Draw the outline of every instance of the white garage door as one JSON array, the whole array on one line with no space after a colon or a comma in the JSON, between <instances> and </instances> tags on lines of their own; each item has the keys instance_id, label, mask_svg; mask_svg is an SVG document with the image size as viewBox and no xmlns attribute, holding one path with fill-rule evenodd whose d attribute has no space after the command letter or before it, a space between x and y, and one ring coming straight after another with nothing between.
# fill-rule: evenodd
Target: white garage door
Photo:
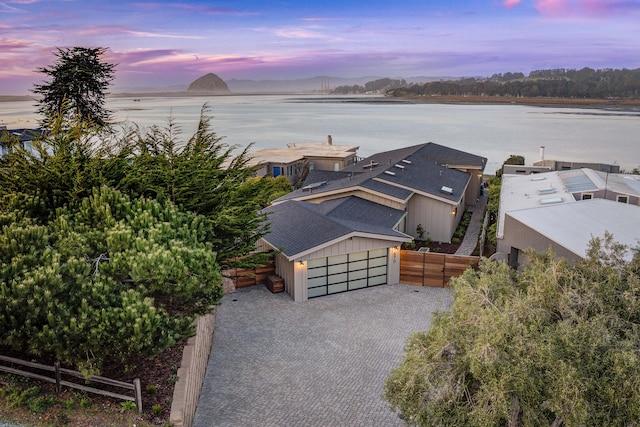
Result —
<instances>
[{"instance_id":1,"label":"white garage door","mask_svg":"<svg viewBox=\"0 0 640 427\"><path fill-rule=\"evenodd\" d=\"M348 291L387 283L387 248L380 249L324 258L312 259L307 262L307 278L308 298Z\"/></svg>"}]
</instances>

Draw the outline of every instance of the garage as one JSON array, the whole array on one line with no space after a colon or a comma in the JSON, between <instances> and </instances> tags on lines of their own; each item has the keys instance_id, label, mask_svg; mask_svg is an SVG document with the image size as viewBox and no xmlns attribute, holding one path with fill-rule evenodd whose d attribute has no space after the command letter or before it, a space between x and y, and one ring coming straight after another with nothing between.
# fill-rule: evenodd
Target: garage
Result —
<instances>
[{"instance_id":1,"label":"garage","mask_svg":"<svg viewBox=\"0 0 640 427\"><path fill-rule=\"evenodd\" d=\"M327 295L380 285L387 283L387 265L388 261L387 248L357 252L322 258L311 259L307 263L307 282L308 298L312 298Z\"/></svg>"}]
</instances>

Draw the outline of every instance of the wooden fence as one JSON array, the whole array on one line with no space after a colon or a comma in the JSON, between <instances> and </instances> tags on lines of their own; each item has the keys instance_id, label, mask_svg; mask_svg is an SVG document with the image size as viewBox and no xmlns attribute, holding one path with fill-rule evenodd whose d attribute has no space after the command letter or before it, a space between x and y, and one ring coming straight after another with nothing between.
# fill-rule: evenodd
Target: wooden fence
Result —
<instances>
[{"instance_id":1,"label":"wooden fence","mask_svg":"<svg viewBox=\"0 0 640 427\"><path fill-rule=\"evenodd\" d=\"M447 287L451 278L459 276L470 267L477 268L479 261L479 257L454 255L428 252L424 253L413 251L402 250L400 253L400 282L406 284L421 286L440 287Z\"/></svg>"},{"instance_id":2,"label":"wooden fence","mask_svg":"<svg viewBox=\"0 0 640 427\"><path fill-rule=\"evenodd\" d=\"M58 361L51 366L26 361L11 357L0 355L0 362L5 363L0 365L0 370L12 374L36 379L55 384L55 391L60 394L62 386L123 400L132 401L136 403L138 411L142 412L141 384L139 379L135 379L132 383L128 383L98 376L93 376L87 381L83 374L77 371L61 368ZM133 396L126 395L81 384L61 379L63 375L74 378L84 380L88 383L98 383L118 389L124 389L133 392ZM50 372L49 376L41 373L33 372L31 370ZM14 367L16 365L32 369L28 370Z\"/></svg>"}]
</instances>

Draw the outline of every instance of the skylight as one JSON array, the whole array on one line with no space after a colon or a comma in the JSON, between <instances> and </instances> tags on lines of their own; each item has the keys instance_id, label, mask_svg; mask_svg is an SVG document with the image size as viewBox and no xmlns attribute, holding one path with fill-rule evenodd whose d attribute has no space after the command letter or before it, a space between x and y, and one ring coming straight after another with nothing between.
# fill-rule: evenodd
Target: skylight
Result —
<instances>
[{"instance_id":1,"label":"skylight","mask_svg":"<svg viewBox=\"0 0 640 427\"><path fill-rule=\"evenodd\" d=\"M542 188L538 189L538 193L541 195L552 194L556 192L555 188L551 187L545 187L547 188Z\"/></svg>"},{"instance_id":2,"label":"skylight","mask_svg":"<svg viewBox=\"0 0 640 427\"><path fill-rule=\"evenodd\" d=\"M540 204L545 205L560 203L564 202L562 201L564 200L560 197L555 197L553 198L548 198L542 199L540 200Z\"/></svg>"},{"instance_id":3,"label":"skylight","mask_svg":"<svg viewBox=\"0 0 640 427\"><path fill-rule=\"evenodd\" d=\"M442 186L440 190L441 192L445 194L452 195L453 193L453 189L451 187L443 186Z\"/></svg>"},{"instance_id":4,"label":"skylight","mask_svg":"<svg viewBox=\"0 0 640 427\"><path fill-rule=\"evenodd\" d=\"M386 171L385 169L384 174L392 176L395 176L396 174L397 173L387 170Z\"/></svg>"},{"instance_id":5,"label":"skylight","mask_svg":"<svg viewBox=\"0 0 640 427\"><path fill-rule=\"evenodd\" d=\"M406 169L405 168L405 166L399 164L395 164L394 166L399 169L402 170Z\"/></svg>"}]
</instances>

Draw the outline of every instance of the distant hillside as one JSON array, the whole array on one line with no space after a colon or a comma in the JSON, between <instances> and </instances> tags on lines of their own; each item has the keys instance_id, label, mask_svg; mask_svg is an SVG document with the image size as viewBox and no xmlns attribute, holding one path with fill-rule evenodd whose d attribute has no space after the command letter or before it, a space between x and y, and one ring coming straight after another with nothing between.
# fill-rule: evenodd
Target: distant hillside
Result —
<instances>
[{"instance_id":1,"label":"distant hillside","mask_svg":"<svg viewBox=\"0 0 640 427\"><path fill-rule=\"evenodd\" d=\"M196 92L203 93L201 92L220 93L229 93L230 91L228 86L217 74L209 73L193 81L189 86L187 90L189 92Z\"/></svg>"},{"instance_id":2,"label":"distant hillside","mask_svg":"<svg viewBox=\"0 0 640 427\"><path fill-rule=\"evenodd\" d=\"M532 97L611 99L640 99L640 69L605 69L597 70L586 67L579 70L575 69L560 69L538 70L530 72L528 76L521 72L500 74L495 74L488 78L466 78L454 80L430 82L391 89L386 94L394 96L461 96L492 97Z\"/></svg>"}]
</instances>

